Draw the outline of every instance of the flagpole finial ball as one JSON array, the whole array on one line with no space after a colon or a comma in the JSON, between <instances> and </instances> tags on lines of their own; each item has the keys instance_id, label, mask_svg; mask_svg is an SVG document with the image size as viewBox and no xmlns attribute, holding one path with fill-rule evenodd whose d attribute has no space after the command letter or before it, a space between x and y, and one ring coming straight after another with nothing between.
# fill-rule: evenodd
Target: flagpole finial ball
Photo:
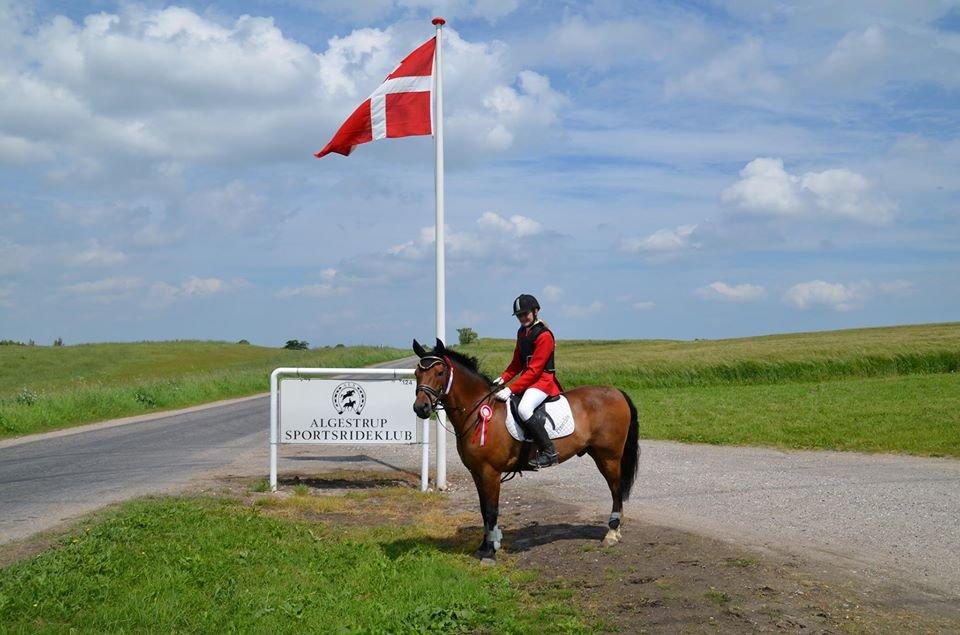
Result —
<instances>
[{"instance_id":1,"label":"flagpole finial ball","mask_svg":"<svg viewBox=\"0 0 960 635\"><path fill-rule=\"evenodd\" d=\"M444 25L446 22L444 18L438 16L438 17L433 18L432 23L433 25L440 26Z\"/></svg>"}]
</instances>

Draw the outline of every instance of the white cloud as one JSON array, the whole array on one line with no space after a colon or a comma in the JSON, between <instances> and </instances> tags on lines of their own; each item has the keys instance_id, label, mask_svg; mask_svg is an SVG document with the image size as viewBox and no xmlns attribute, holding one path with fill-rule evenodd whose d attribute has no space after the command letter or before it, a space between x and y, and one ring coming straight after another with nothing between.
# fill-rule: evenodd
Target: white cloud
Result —
<instances>
[{"instance_id":1,"label":"white cloud","mask_svg":"<svg viewBox=\"0 0 960 635\"><path fill-rule=\"evenodd\" d=\"M621 249L629 253L644 254L657 258L665 258L701 247L693 238L697 225L693 225L682 225L672 229L668 228L661 229L643 238L630 238L622 240L620 244Z\"/></svg>"},{"instance_id":2,"label":"white cloud","mask_svg":"<svg viewBox=\"0 0 960 635\"><path fill-rule=\"evenodd\" d=\"M181 291L178 287L162 281L159 281L152 284L149 289L143 305L148 308L164 308L174 303L181 296Z\"/></svg>"},{"instance_id":3,"label":"white cloud","mask_svg":"<svg viewBox=\"0 0 960 635\"><path fill-rule=\"evenodd\" d=\"M578 305L574 304L561 306L560 310L563 315L573 318L580 318L592 316L601 312L604 308L604 304L599 301L594 301L588 305Z\"/></svg>"},{"instance_id":4,"label":"white cloud","mask_svg":"<svg viewBox=\"0 0 960 635\"><path fill-rule=\"evenodd\" d=\"M567 98L552 88L548 77L529 70L522 70L512 81L507 79L497 83L487 84L487 89L479 98L484 109L476 109L472 107L452 107L446 124L451 130L451 147L464 146L490 152L503 152L515 146L521 139L533 144L539 144L544 141L546 132L559 124L559 114L568 102ZM465 88L472 92L476 90L476 86Z\"/></svg>"},{"instance_id":5,"label":"white cloud","mask_svg":"<svg viewBox=\"0 0 960 635\"><path fill-rule=\"evenodd\" d=\"M894 280L892 281L877 283L877 289L880 293L898 295L910 293L915 288L915 284L911 282L903 280Z\"/></svg>"},{"instance_id":6,"label":"white cloud","mask_svg":"<svg viewBox=\"0 0 960 635\"><path fill-rule=\"evenodd\" d=\"M109 297L125 295L144 286L144 282L140 277L126 276L115 276L93 281L82 282L64 286L63 290L69 294L82 297Z\"/></svg>"},{"instance_id":7,"label":"white cloud","mask_svg":"<svg viewBox=\"0 0 960 635\"><path fill-rule=\"evenodd\" d=\"M45 144L31 141L22 137L12 136L0 133L0 162L12 165L23 165L31 163L43 162L52 160L56 154Z\"/></svg>"},{"instance_id":8,"label":"white cloud","mask_svg":"<svg viewBox=\"0 0 960 635\"><path fill-rule=\"evenodd\" d=\"M846 169L831 169L820 172L808 172L800 176L792 175L785 170L782 159L758 157L746 165L740 172L741 180L722 191L721 200L743 212L758 215L789 217L812 216L817 214L853 220L867 224L884 225L892 223L895 205L874 187L864 176Z\"/></svg>"},{"instance_id":9,"label":"white cloud","mask_svg":"<svg viewBox=\"0 0 960 635\"><path fill-rule=\"evenodd\" d=\"M359 2L355 0L292 0L295 5L354 22L363 23L378 21L386 18L395 10L406 10L429 9L435 14L439 14L452 19L480 18L492 23L514 12L519 7L519 0L364 0Z\"/></svg>"},{"instance_id":10,"label":"white cloud","mask_svg":"<svg viewBox=\"0 0 960 635\"><path fill-rule=\"evenodd\" d=\"M259 234L276 229L277 225L291 215L292 210L280 208L274 205L268 206L265 197L252 189L246 184L237 179L223 186L191 195L187 213L192 216L205 219L220 229L247 234Z\"/></svg>"},{"instance_id":11,"label":"white cloud","mask_svg":"<svg viewBox=\"0 0 960 635\"><path fill-rule=\"evenodd\" d=\"M189 296L202 296L214 294L224 291L227 287L223 280L216 278L200 278L196 276L190 276L183 284L181 288L184 295Z\"/></svg>"},{"instance_id":12,"label":"white cloud","mask_svg":"<svg viewBox=\"0 0 960 635\"><path fill-rule=\"evenodd\" d=\"M865 281L849 284L824 282L820 279L794 285L785 293L783 299L786 304L801 309L806 309L822 306L839 311L848 311L857 308L864 302L877 295L907 295L915 288L914 283L899 279L876 283Z\"/></svg>"},{"instance_id":13,"label":"white cloud","mask_svg":"<svg viewBox=\"0 0 960 635\"><path fill-rule=\"evenodd\" d=\"M819 71L824 74L851 75L862 71L865 67L882 58L886 55L888 46L887 38L883 29L876 25L871 25L862 31L853 31L846 34L837 43L833 49L822 62Z\"/></svg>"},{"instance_id":14,"label":"white cloud","mask_svg":"<svg viewBox=\"0 0 960 635\"><path fill-rule=\"evenodd\" d=\"M578 9L572 5L565 7L560 21L545 21L545 29L539 30L533 24L528 37L516 45L523 59L533 60L536 64L560 68L565 71L589 69L596 75L614 69L643 66L646 62L658 69L670 69L693 58L700 59L711 54L723 45L723 40L711 33L709 27L691 13L654 10L639 16L623 10L606 11L596 2L589 8L582 4L583 15L575 13ZM642 75L645 84L660 86L659 78L652 82L646 72ZM608 10L616 5L609 3Z\"/></svg>"},{"instance_id":15,"label":"white cloud","mask_svg":"<svg viewBox=\"0 0 960 635\"><path fill-rule=\"evenodd\" d=\"M279 298L292 298L297 297L320 298L332 297L345 294L347 289L339 271L334 268L324 268L319 275L321 282L297 286L290 286L280 289L275 296Z\"/></svg>"},{"instance_id":16,"label":"white cloud","mask_svg":"<svg viewBox=\"0 0 960 635\"><path fill-rule=\"evenodd\" d=\"M285 287L278 291L276 295L280 298L288 298L302 296L302 297L321 298L329 297L345 293L345 289L330 284L322 283L317 284L313 284L296 287Z\"/></svg>"},{"instance_id":17,"label":"white cloud","mask_svg":"<svg viewBox=\"0 0 960 635\"><path fill-rule=\"evenodd\" d=\"M396 256L408 260L420 260L427 257L435 244L435 227L425 227L420 230L419 236L415 239L398 244L388 248L387 253L392 256ZM445 240L449 233L449 227L445 227Z\"/></svg>"},{"instance_id":18,"label":"white cloud","mask_svg":"<svg viewBox=\"0 0 960 635\"><path fill-rule=\"evenodd\" d=\"M542 293L545 299L550 302L557 302L562 298L564 291L561 287L553 285L547 285L543 288Z\"/></svg>"},{"instance_id":19,"label":"white cloud","mask_svg":"<svg viewBox=\"0 0 960 635\"><path fill-rule=\"evenodd\" d=\"M497 230L508 237L522 237L535 235L541 232L541 228L540 224L532 219L519 215L513 215L508 219L491 212L484 212L476 222L481 228Z\"/></svg>"},{"instance_id":20,"label":"white cloud","mask_svg":"<svg viewBox=\"0 0 960 635\"><path fill-rule=\"evenodd\" d=\"M810 77L818 88L828 87L837 93L856 95L863 98L865 92L898 82L931 83L953 90L960 85L960 76L956 72L960 59L960 45L956 35L935 29L921 21L912 25L906 25L897 20L889 20L887 24L876 23L853 29L844 34L824 58L811 69Z\"/></svg>"},{"instance_id":21,"label":"white cloud","mask_svg":"<svg viewBox=\"0 0 960 635\"><path fill-rule=\"evenodd\" d=\"M115 13L90 14L80 23L61 16L16 31L11 48L20 53L0 68L0 161L17 164L58 161L50 176L64 180L101 179L139 164L172 161L218 163L289 161L291 156L308 157L382 79L424 36L423 29L403 21L384 29L364 28L330 39L320 52L284 35L272 19L245 15L233 19L174 6L157 9L126 3ZM468 42L450 27L446 31L445 67L447 130L452 146L466 155L507 150L522 140L539 144L547 130L555 126L567 99L551 88L547 77L509 63L509 49L503 42ZM515 0L495 0L469 6L471 13L492 19L515 10Z\"/></svg>"},{"instance_id":22,"label":"white cloud","mask_svg":"<svg viewBox=\"0 0 960 635\"><path fill-rule=\"evenodd\" d=\"M816 207L825 214L841 216L869 224L886 225L893 221L894 204L883 196L875 192L867 179L861 175L845 169L832 169L817 173L806 173L801 179L801 187L813 194Z\"/></svg>"},{"instance_id":23,"label":"white cloud","mask_svg":"<svg viewBox=\"0 0 960 635\"><path fill-rule=\"evenodd\" d=\"M694 291L697 295L704 300L720 300L736 302L746 302L758 299L765 295L765 291L764 287L747 283L736 285L730 285L721 281L716 281Z\"/></svg>"},{"instance_id":24,"label":"white cloud","mask_svg":"<svg viewBox=\"0 0 960 635\"><path fill-rule=\"evenodd\" d=\"M37 252L35 248L22 245L13 242L8 239L0 237L0 276L13 274L25 270L33 261Z\"/></svg>"},{"instance_id":25,"label":"white cloud","mask_svg":"<svg viewBox=\"0 0 960 635\"><path fill-rule=\"evenodd\" d=\"M188 298L196 298L236 291L251 286L249 282L242 278L234 278L228 281L216 277L204 278L192 275L178 286L162 281L155 282L150 287L143 305L149 308L164 308L180 300Z\"/></svg>"},{"instance_id":26,"label":"white cloud","mask_svg":"<svg viewBox=\"0 0 960 635\"><path fill-rule=\"evenodd\" d=\"M72 264L80 266L109 266L121 264L127 261L127 256L123 252L101 244L96 238L89 243L88 248L71 255L66 259Z\"/></svg>"},{"instance_id":27,"label":"white cloud","mask_svg":"<svg viewBox=\"0 0 960 635\"><path fill-rule=\"evenodd\" d=\"M710 60L700 67L689 72L679 79L667 81L665 89L667 97L684 96L713 99L733 98L741 102L749 102L756 97L780 91L783 85L778 77L767 68L762 42L756 38L750 38Z\"/></svg>"},{"instance_id":28,"label":"white cloud","mask_svg":"<svg viewBox=\"0 0 960 635\"><path fill-rule=\"evenodd\" d=\"M857 284L845 285L841 283L831 283L820 280L814 280L793 285L784 295L784 302L793 307L804 310L820 306L830 308L837 311L849 311L857 307L869 292L869 284Z\"/></svg>"},{"instance_id":29,"label":"white cloud","mask_svg":"<svg viewBox=\"0 0 960 635\"><path fill-rule=\"evenodd\" d=\"M656 307L656 303L652 301L640 301L632 303L632 307L636 310L641 311L648 311L653 309Z\"/></svg>"},{"instance_id":30,"label":"white cloud","mask_svg":"<svg viewBox=\"0 0 960 635\"><path fill-rule=\"evenodd\" d=\"M802 207L798 182L798 178L787 173L784 169L782 159L758 157L746 165L740 172L741 180L727 188L721 193L721 199L726 203L733 204L743 211L776 215L791 215L799 213Z\"/></svg>"},{"instance_id":31,"label":"white cloud","mask_svg":"<svg viewBox=\"0 0 960 635\"><path fill-rule=\"evenodd\" d=\"M537 221L520 215L514 215L507 218L491 212L484 212L476 221L480 231L474 232L456 232L446 225L444 233L446 252L451 257L467 260L484 262L499 260L506 256L516 260L525 259L524 240L541 232L541 226ZM387 254L411 261L425 260L435 252L435 227L429 226L421 229L417 238L393 246L387 249Z\"/></svg>"}]
</instances>

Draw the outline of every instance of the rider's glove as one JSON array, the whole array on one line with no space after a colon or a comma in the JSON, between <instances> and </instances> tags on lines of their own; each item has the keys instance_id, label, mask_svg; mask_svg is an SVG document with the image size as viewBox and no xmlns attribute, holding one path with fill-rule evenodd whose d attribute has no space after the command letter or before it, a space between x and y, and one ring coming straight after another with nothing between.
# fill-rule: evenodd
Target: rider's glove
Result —
<instances>
[{"instance_id":1,"label":"rider's glove","mask_svg":"<svg viewBox=\"0 0 960 635\"><path fill-rule=\"evenodd\" d=\"M507 401L510 397L512 393L509 387L505 387L499 391L495 394L496 399L503 401Z\"/></svg>"},{"instance_id":2,"label":"rider's glove","mask_svg":"<svg viewBox=\"0 0 960 635\"><path fill-rule=\"evenodd\" d=\"M502 377L497 377L493 382L494 387L495 386L501 386L505 383Z\"/></svg>"}]
</instances>

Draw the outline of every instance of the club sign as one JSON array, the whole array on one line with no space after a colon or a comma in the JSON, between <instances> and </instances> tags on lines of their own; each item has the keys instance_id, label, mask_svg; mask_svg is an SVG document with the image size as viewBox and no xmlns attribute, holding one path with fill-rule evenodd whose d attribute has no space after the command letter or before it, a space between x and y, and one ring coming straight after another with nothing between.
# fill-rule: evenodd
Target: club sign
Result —
<instances>
[{"instance_id":1,"label":"club sign","mask_svg":"<svg viewBox=\"0 0 960 635\"><path fill-rule=\"evenodd\" d=\"M279 392L280 408L279 443L314 444L417 444L417 419L412 409L415 383L410 379L370 380L305 379L289 378L282 381Z\"/></svg>"}]
</instances>

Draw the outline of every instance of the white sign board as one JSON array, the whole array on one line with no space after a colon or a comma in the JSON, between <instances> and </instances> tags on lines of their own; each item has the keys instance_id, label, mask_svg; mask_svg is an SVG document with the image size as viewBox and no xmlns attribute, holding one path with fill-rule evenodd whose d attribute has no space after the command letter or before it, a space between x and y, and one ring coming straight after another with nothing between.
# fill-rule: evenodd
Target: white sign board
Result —
<instances>
[{"instance_id":1,"label":"white sign board","mask_svg":"<svg viewBox=\"0 0 960 635\"><path fill-rule=\"evenodd\" d=\"M417 444L417 419L412 407L415 396L415 383L412 379L364 380L315 379L284 378L279 389L280 413L279 442L285 444Z\"/></svg>"}]
</instances>

